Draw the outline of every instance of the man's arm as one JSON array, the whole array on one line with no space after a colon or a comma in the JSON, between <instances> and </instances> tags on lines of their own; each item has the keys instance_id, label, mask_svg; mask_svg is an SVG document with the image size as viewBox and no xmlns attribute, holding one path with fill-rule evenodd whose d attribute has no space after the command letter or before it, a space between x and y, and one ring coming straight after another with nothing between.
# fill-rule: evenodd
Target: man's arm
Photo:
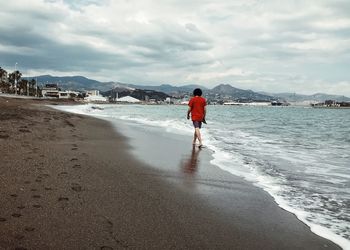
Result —
<instances>
[{"instance_id":1,"label":"man's arm","mask_svg":"<svg viewBox=\"0 0 350 250\"><path fill-rule=\"evenodd\" d=\"M190 106L187 112L187 119L190 119L191 108Z\"/></svg>"}]
</instances>

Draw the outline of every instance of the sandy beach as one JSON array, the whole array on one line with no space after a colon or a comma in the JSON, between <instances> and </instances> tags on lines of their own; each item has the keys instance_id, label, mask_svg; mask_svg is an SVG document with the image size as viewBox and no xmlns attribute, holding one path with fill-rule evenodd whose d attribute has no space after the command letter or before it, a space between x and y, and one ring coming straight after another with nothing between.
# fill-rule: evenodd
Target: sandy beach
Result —
<instances>
[{"instance_id":1,"label":"sandy beach","mask_svg":"<svg viewBox=\"0 0 350 250\"><path fill-rule=\"evenodd\" d=\"M177 151L179 147L161 147L165 142L160 138L153 138L164 151L164 159L159 159L159 166L166 162L183 162L183 168L173 167L171 163L163 168L150 167L146 160L142 161L142 155L147 155L147 142L136 145L106 121L84 116L61 112L44 105L58 103L29 100L23 100L0 97L0 195L2 203L0 207L0 249L166 249L340 249L337 245L312 233L308 227L297 219L294 215L281 209L267 193L242 180L223 171L214 170L209 161L210 155L204 151L199 153L190 147L181 149L188 152L188 159L184 161L176 153L168 154L167 150ZM197 161L202 163L200 171L196 170ZM136 152L140 151L140 158L133 157ZM197 171L196 178L191 178L191 174Z\"/></svg>"}]
</instances>

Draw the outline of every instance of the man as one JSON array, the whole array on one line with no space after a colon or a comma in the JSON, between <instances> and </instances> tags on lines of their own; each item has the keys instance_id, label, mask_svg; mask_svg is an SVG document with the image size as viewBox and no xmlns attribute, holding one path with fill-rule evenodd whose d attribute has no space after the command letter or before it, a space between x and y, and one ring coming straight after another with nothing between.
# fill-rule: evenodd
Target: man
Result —
<instances>
[{"instance_id":1,"label":"man","mask_svg":"<svg viewBox=\"0 0 350 250\"><path fill-rule=\"evenodd\" d=\"M202 89L196 88L193 92L193 96L189 102L189 108L187 114L187 119L190 119L190 113L192 119L194 128L195 128L193 141L193 145L197 144L196 143L197 138L199 142L199 148L203 147L201 135L200 131L202 124L202 122L207 123L205 122L206 110L206 99L202 97L201 98L202 93Z\"/></svg>"}]
</instances>

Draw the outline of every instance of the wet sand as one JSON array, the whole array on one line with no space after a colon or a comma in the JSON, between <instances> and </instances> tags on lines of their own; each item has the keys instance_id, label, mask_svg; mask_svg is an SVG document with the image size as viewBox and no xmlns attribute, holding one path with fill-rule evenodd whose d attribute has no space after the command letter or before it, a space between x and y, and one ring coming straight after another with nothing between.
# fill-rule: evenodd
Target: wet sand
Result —
<instances>
[{"instance_id":1,"label":"wet sand","mask_svg":"<svg viewBox=\"0 0 350 250\"><path fill-rule=\"evenodd\" d=\"M43 106L46 102L0 98L0 195L1 199L0 214L0 249L201 249L340 249L333 243L314 234L291 214L279 208L270 196L246 182L210 167L205 151L199 152L188 148L188 159L177 159L177 153L171 154L171 158L158 161L184 162L181 166L171 170L171 164L163 169L148 166L146 161L136 159L132 154L132 142L114 129L108 122L88 117L60 112ZM161 139L154 138L153 145L162 145ZM203 165L197 171L199 159Z\"/></svg>"}]
</instances>

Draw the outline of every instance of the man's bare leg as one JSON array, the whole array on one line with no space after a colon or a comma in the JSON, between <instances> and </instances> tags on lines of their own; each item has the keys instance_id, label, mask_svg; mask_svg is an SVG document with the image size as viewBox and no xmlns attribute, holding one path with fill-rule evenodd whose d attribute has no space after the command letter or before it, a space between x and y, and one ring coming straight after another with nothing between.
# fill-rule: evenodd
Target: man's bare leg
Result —
<instances>
[{"instance_id":1,"label":"man's bare leg","mask_svg":"<svg viewBox=\"0 0 350 250\"><path fill-rule=\"evenodd\" d=\"M199 142L199 147L203 146L202 145L202 142L200 130L199 128L195 128L195 135L197 138Z\"/></svg>"}]
</instances>

